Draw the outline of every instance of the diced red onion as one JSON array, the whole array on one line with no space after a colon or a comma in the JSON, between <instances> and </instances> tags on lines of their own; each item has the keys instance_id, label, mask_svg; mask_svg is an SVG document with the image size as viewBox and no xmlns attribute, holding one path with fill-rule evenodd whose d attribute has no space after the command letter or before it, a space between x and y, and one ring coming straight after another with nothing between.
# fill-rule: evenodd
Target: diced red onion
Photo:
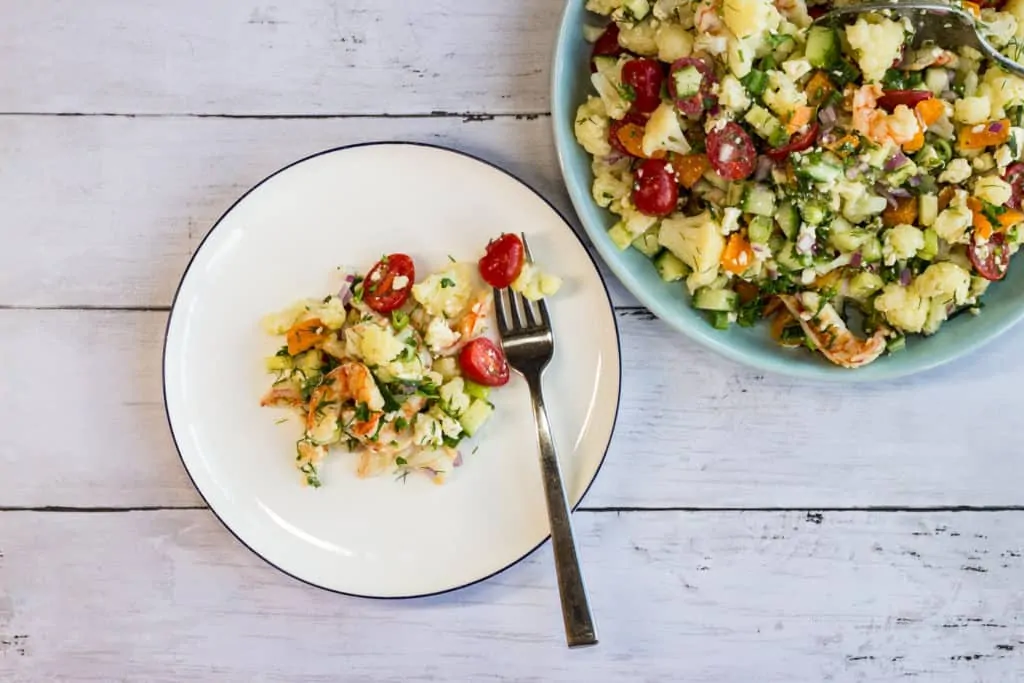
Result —
<instances>
[{"instance_id":1,"label":"diced red onion","mask_svg":"<svg viewBox=\"0 0 1024 683\"><path fill-rule=\"evenodd\" d=\"M988 128L989 132L994 133L1000 133L1003 129L1003 124L999 121L995 121L990 124Z\"/></svg>"},{"instance_id":2,"label":"diced red onion","mask_svg":"<svg viewBox=\"0 0 1024 683\"><path fill-rule=\"evenodd\" d=\"M923 181L923 177L919 175L915 175L908 179L908 184L912 187L916 188L920 187Z\"/></svg>"},{"instance_id":3,"label":"diced red onion","mask_svg":"<svg viewBox=\"0 0 1024 683\"><path fill-rule=\"evenodd\" d=\"M887 160L885 164L885 171L893 171L903 166L909 162L909 158L900 151L897 150L894 155Z\"/></svg>"},{"instance_id":4,"label":"diced red onion","mask_svg":"<svg viewBox=\"0 0 1024 683\"><path fill-rule=\"evenodd\" d=\"M900 284L905 287L910 285L912 278L912 274L909 268L904 268L900 274Z\"/></svg>"},{"instance_id":5,"label":"diced red onion","mask_svg":"<svg viewBox=\"0 0 1024 683\"><path fill-rule=\"evenodd\" d=\"M819 121L826 130L830 130L835 126L837 119L837 114L833 106L829 106L819 110L818 117Z\"/></svg>"},{"instance_id":6,"label":"diced red onion","mask_svg":"<svg viewBox=\"0 0 1024 683\"><path fill-rule=\"evenodd\" d=\"M768 179L774 166L773 161L768 157L763 155L758 158L757 166L753 176L756 181L760 182Z\"/></svg>"},{"instance_id":7,"label":"diced red onion","mask_svg":"<svg viewBox=\"0 0 1024 683\"><path fill-rule=\"evenodd\" d=\"M849 180L853 180L859 177L862 171L856 167L850 167L845 170L845 175Z\"/></svg>"},{"instance_id":8,"label":"diced red onion","mask_svg":"<svg viewBox=\"0 0 1024 683\"><path fill-rule=\"evenodd\" d=\"M463 462L462 452L457 452L455 457L453 461L453 466L458 467L462 466Z\"/></svg>"},{"instance_id":9,"label":"diced red onion","mask_svg":"<svg viewBox=\"0 0 1024 683\"><path fill-rule=\"evenodd\" d=\"M855 252L851 257L849 265L852 267L857 268L861 266L863 260L863 256L861 252Z\"/></svg>"},{"instance_id":10,"label":"diced red onion","mask_svg":"<svg viewBox=\"0 0 1024 683\"><path fill-rule=\"evenodd\" d=\"M889 192L893 197L900 198L908 198L912 196L909 190L902 188L891 188Z\"/></svg>"},{"instance_id":11,"label":"diced red onion","mask_svg":"<svg viewBox=\"0 0 1024 683\"><path fill-rule=\"evenodd\" d=\"M355 280L355 276L349 273L345 278L337 293L338 298L341 300L343 306L347 306L352 297L352 287Z\"/></svg>"}]
</instances>

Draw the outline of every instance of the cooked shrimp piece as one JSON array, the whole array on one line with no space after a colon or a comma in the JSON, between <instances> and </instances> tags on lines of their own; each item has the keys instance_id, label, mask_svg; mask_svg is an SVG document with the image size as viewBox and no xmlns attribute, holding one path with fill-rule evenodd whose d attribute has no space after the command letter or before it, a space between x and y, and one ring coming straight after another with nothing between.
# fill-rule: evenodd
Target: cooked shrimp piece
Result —
<instances>
[{"instance_id":1,"label":"cooked shrimp piece","mask_svg":"<svg viewBox=\"0 0 1024 683\"><path fill-rule=\"evenodd\" d=\"M460 346L478 336L485 331L488 314L493 302L493 294L489 291L483 291L476 298L465 315L457 322L453 329L460 335Z\"/></svg>"},{"instance_id":2,"label":"cooked shrimp piece","mask_svg":"<svg viewBox=\"0 0 1024 683\"><path fill-rule=\"evenodd\" d=\"M800 297L789 295L779 295L780 299L820 351L830 361L845 368L857 368L875 361L886 349L885 337L888 330L880 329L871 337L867 339L858 338L848 328L834 307L827 303L822 304L819 295L812 293L805 293Z\"/></svg>"},{"instance_id":3,"label":"cooked shrimp piece","mask_svg":"<svg viewBox=\"0 0 1024 683\"><path fill-rule=\"evenodd\" d=\"M371 411L380 411L384 405L384 399L369 369L362 363L351 361L342 364L327 374L327 379L331 381L330 390L334 398L341 401L352 400L358 403L365 403Z\"/></svg>"},{"instance_id":4,"label":"cooked shrimp piece","mask_svg":"<svg viewBox=\"0 0 1024 683\"><path fill-rule=\"evenodd\" d=\"M914 111L904 105L897 106L892 115L877 107L878 98L882 96L883 91L880 85L873 83L858 88L852 96L853 125L860 133L879 144L890 142L900 145L911 142L920 131L920 124Z\"/></svg>"},{"instance_id":5,"label":"cooked shrimp piece","mask_svg":"<svg viewBox=\"0 0 1024 683\"><path fill-rule=\"evenodd\" d=\"M263 407L273 406L277 407L284 406L301 406L303 402L299 389L290 383L273 386L261 399L260 404Z\"/></svg>"},{"instance_id":6,"label":"cooked shrimp piece","mask_svg":"<svg viewBox=\"0 0 1024 683\"><path fill-rule=\"evenodd\" d=\"M794 24L801 28L805 28L809 26L812 20L808 11L805 0L775 0L775 6L783 16Z\"/></svg>"},{"instance_id":7,"label":"cooked shrimp piece","mask_svg":"<svg viewBox=\"0 0 1024 683\"><path fill-rule=\"evenodd\" d=\"M302 440L297 443L298 461L298 465L301 466L308 463L315 466L321 461L326 454L327 448L321 445L317 445L310 441L306 440Z\"/></svg>"},{"instance_id":8,"label":"cooked shrimp piece","mask_svg":"<svg viewBox=\"0 0 1024 683\"><path fill-rule=\"evenodd\" d=\"M723 36L726 32L726 28L721 16L721 0L700 0L695 11L694 20L695 27L698 32L714 36Z\"/></svg>"}]
</instances>

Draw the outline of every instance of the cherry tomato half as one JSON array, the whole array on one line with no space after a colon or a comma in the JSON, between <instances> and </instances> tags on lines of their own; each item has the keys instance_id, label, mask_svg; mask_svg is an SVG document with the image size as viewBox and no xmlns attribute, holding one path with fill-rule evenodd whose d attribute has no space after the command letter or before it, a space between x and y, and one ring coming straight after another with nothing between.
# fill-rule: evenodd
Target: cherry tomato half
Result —
<instances>
[{"instance_id":1,"label":"cherry tomato half","mask_svg":"<svg viewBox=\"0 0 1024 683\"><path fill-rule=\"evenodd\" d=\"M723 128L711 131L708 135L706 141L707 156L711 165L720 176L727 180L741 180L750 176L755 169L757 154L753 143L748 133L738 124L734 122L729 122Z\"/></svg>"},{"instance_id":2,"label":"cherry tomato half","mask_svg":"<svg viewBox=\"0 0 1024 683\"><path fill-rule=\"evenodd\" d=\"M661 104L661 89L665 77L660 62L654 59L641 58L627 61L622 68L622 81L632 87L636 97L631 105L633 110L642 113L651 113Z\"/></svg>"},{"instance_id":3,"label":"cherry tomato half","mask_svg":"<svg viewBox=\"0 0 1024 683\"><path fill-rule=\"evenodd\" d=\"M1006 205L1014 209L1020 209L1024 200L1024 163L1019 162L1009 165L1003 175L1003 179L1011 186L1012 194Z\"/></svg>"},{"instance_id":4,"label":"cherry tomato half","mask_svg":"<svg viewBox=\"0 0 1024 683\"><path fill-rule=\"evenodd\" d=\"M487 245L484 256L479 260L479 271L483 280L493 287L501 289L509 286L521 273L525 260L525 252L523 243L518 235L505 233Z\"/></svg>"},{"instance_id":5,"label":"cherry tomato half","mask_svg":"<svg viewBox=\"0 0 1024 683\"><path fill-rule=\"evenodd\" d=\"M812 146L816 140L820 128L818 123L815 122L803 132L791 137L787 144L777 148L771 148L765 151L766 156L775 161L785 161L791 153L800 152Z\"/></svg>"},{"instance_id":6,"label":"cherry tomato half","mask_svg":"<svg viewBox=\"0 0 1024 683\"><path fill-rule=\"evenodd\" d=\"M627 124L635 124L645 128L648 119L635 111L630 111L622 120L611 120L609 127L608 140L612 147L623 154L633 156L632 152L624 146L618 135L619 130Z\"/></svg>"},{"instance_id":7,"label":"cherry tomato half","mask_svg":"<svg viewBox=\"0 0 1024 683\"><path fill-rule=\"evenodd\" d=\"M619 27L615 22L611 22L595 42L593 46L591 61L591 71L595 73L596 69L595 63L593 58L600 56L617 56L625 51L620 45L618 40L619 36Z\"/></svg>"},{"instance_id":8,"label":"cherry tomato half","mask_svg":"<svg viewBox=\"0 0 1024 683\"><path fill-rule=\"evenodd\" d=\"M495 387L505 385L509 380L510 371L504 353L489 339L481 337L471 341L464 346L459 356L459 363L464 375L470 380L480 385Z\"/></svg>"},{"instance_id":9,"label":"cherry tomato half","mask_svg":"<svg viewBox=\"0 0 1024 683\"><path fill-rule=\"evenodd\" d=\"M877 103L879 107L890 113L891 113L900 105L904 105L913 110L917 104L933 97L931 91L921 90L887 90L883 95L878 98Z\"/></svg>"},{"instance_id":10,"label":"cherry tomato half","mask_svg":"<svg viewBox=\"0 0 1024 683\"><path fill-rule=\"evenodd\" d=\"M415 267L413 261L408 255L397 253L386 256L371 268L363 282L363 300L372 309L381 313L388 313L401 307L407 299L415 280Z\"/></svg>"},{"instance_id":11,"label":"cherry tomato half","mask_svg":"<svg viewBox=\"0 0 1024 683\"><path fill-rule=\"evenodd\" d=\"M1010 258L1010 250L1006 243L1005 233L1000 232L994 232L985 243L980 243L975 239L968 249L968 255L977 272L987 280L994 281L1002 279L1008 270Z\"/></svg>"},{"instance_id":12,"label":"cherry tomato half","mask_svg":"<svg viewBox=\"0 0 1024 683\"><path fill-rule=\"evenodd\" d=\"M702 59L689 57L685 57L674 62L671 67L668 82L668 90L678 109L689 117L694 118L698 116L707 108L713 107L717 102L717 97L712 91L713 86L718 82L713 69ZM674 76L678 72L693 66L701 73L702 77L699 93L688 97L679 97Z\"/></svg>"},{"instance_id":13,"label":"cherry tomato half","mask_svg":"<svg viewBox=\"0 0 1024 683\"><path fill-rule=\"evenodd\" d=\"M678 183L669 163L664 160L648 159L640 165L635 174L635 183L632 195L633 202L638 210L642 213L649 216L666 216L675 210L678 200Z\"/></svg>"}]
</instances>

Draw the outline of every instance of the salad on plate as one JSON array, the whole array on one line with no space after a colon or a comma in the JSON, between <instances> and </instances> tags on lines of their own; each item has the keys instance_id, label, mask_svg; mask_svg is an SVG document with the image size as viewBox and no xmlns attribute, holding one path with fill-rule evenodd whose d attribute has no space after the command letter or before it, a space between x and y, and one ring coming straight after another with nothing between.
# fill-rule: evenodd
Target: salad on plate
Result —
<instances>
[{"instance_id":1,"label":"salad on plate","mask_svg":"<svg viewBox=\"0 0 1024 683\"><path fill-rule=\"evenodd\" d=\"M295 462L307 485L320 487L319 465L332 449L341 448L358 454L357 475L367 477L391 472L403 477L419 471L441 484L464 459L459 448L464 439L475 436L496 410L489 398L491 390L509 382L509 368L501 348L485 335L493 306L492 287L511 287L532 300L555 294L562 281L527 262L522 239L506 233L490 243L477 264L453 260L418 282L413 258L400 252L384 256L362 276L345 275L340 290L321 299L305 299L262 320L268 334L284 337L281 348L265 362L274 379L260 405L293 409L302 421L303 431L296 443Z\"/></svg>"},{"instance_id":2,"label":"salad on plate","mask_svg":"<svg viewBox=\"0 0 1024 683\"><path fill-rule=\"evenodd\" d=\"M907 336L935 334L953 315L981 314L987 287L1004 277L1022 241L1024 189L1024 80L1007 73L973 49L927 44L914 48L911 22L886 12L864 13L839 26L810 25L834 3L799 0L589 0L586 8L611 20L586 29L592 46L592 92L579 107L574 124L577 140L593 158L593 201L618 216L608 235L620 249L635 249L649 257L665 282L683 281L696 306L718 330L768 319L770 336L783 346L808 348L841 367L857 368L905 347ZM1024 0L965 2L990 41L1012 59L1024 59Z\"/></svg>"}]
</instances>

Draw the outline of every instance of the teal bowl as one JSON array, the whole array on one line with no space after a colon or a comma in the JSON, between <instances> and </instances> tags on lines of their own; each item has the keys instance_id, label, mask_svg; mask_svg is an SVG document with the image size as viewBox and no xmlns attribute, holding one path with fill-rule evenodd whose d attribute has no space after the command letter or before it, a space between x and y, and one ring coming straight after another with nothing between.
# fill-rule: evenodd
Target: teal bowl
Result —
<instances>
[{"instance_id":1,"label":"teal bowl","mask_svg":"<svg viewBox=\"0 0 1024 683\"><path fill-rule=\"evenodd\" d=\"M1024 315L1024 265L1013 266L1005 280L994 284L984 298L985 306L980 316L962 315L946 323L936 336L908 338L907 349L855 370L842 368L802 349L785 349L772 342L765 324L746 329L735 326L724 332L713 329L701 313L691 307L688 292L678 283L663 283L648 259L634 249L619 252L606 233L615 222L612 214L594 204L590 191L593 178L589 154L574 140L573 123L576 109L591 91L589 77L589 47L583 36L583 24L599 24L603 18L585 11L585 0L568 0L558 33L552 76L552 110L555 140L561 169L570 197L585 230L601 257L626 288L659 318L697 342L729 358L762 370L803 378L830 381L862 381L889 380L932 369L971 352L1005 332Z\"/></svg>"}]
</instances>

